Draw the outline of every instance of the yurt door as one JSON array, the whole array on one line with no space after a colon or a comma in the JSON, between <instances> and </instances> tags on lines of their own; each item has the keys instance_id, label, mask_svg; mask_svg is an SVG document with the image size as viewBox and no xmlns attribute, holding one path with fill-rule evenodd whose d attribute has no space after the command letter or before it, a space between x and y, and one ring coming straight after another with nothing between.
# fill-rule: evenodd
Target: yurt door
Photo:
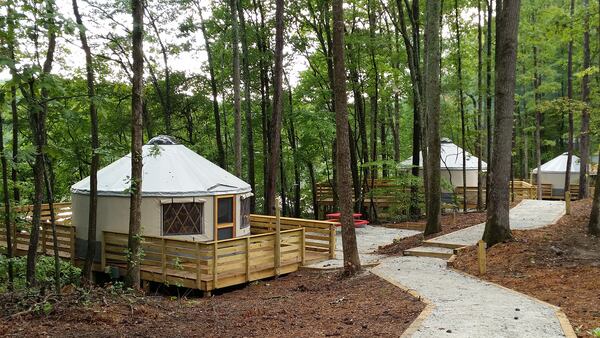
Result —
<instances>
[{"instance_id":1,"label":"yurt door","mask_svg":"<svg viewBox=\"0 0 600 338\"><path fill-rule=\"evenodd\" d=\"M215 206L215 226L216 240L230 239L235 237L235 212L236 208L234 195L229 195L225 196L217 196Z\"/></svg>"}]
</instances>

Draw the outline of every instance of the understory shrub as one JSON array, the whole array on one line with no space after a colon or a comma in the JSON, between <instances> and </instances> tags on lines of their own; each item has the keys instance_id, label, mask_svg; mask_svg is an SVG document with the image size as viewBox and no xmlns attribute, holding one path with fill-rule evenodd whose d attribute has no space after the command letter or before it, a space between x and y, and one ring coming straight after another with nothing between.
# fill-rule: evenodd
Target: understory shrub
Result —
<instances>
[{"instance_id":1,"label":"understory shrub","mask_svg":"<svg viewBox=\"0 0 600 338\"><path fill-rule=\"evenodd\" d=\"M39 288L54 288L54 258L49 256L41 256L37 258L36 271L36 278ZM81 269L64 260L60 260L60 282L61 286L72 284L78 285L80 281ZM26 284L26 266L27 256L21 256L12 258L14 273L14 287L16 290L25 288ZM0 255L0 292L5 291L8 281L8 258L4 255Z\"/></svg>"}]
</instances>

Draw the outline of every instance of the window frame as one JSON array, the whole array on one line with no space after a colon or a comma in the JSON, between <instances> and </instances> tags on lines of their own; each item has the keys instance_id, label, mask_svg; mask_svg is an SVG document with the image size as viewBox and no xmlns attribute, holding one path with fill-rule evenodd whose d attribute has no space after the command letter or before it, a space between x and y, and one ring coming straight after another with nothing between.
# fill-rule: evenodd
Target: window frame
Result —
<instances>
[{"instance_id":1,"label":"window frame","mask_svg":"<svg viewBox=\"0 0 600 338\"><path fill-rule=\"evenodd\" d=\"M202 199L201 200L191 199L173 199L169 200L160 200L160 234L165 237L172 236L180 236L205 235L206 233L206 224L205 219L206 213L205 206L206 200ZM172 205L174 204L199 204L201 213L200 222L200 233L165 233L164 210L164 205Z\"/></svg>"}]
</instances>

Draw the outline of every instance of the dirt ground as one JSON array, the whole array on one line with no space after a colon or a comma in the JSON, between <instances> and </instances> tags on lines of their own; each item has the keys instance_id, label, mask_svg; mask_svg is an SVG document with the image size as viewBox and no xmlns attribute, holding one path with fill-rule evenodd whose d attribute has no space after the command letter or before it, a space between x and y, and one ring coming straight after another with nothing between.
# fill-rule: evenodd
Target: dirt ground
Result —
<instances>
[{"instance_id":1,"label":"dirt ground","mask_svg":"<svg viewBox=\"0 0 600 338\"><path fill-rule=\"evenodd\" d=\"M452 219L452 215L450 214L442 216L442 231L433 235L425 236L421 234L411 236L387 245L380 247L377 252L381 254L392 255L402 255L404 250L419 246L421 245L423 240L429 239L485 222L486 218L486 212L473 212L465 213L457 212L454 221ZM411 228L416 225L420 225L424 228L427 221L423 219L416 222L407 222L388 224L383 225L385 226L395 228Z\"/></svg>"},{"instance_id":2,"label":"dirt ground","mask_svg":"<svg viewBox=\"0 0 600 338\"><path fill-rule=\"evenodd\" d=\"M99 299L88 305L57 307L47 316L29 315L0 320L0 336L110 337L119 336L166 336L171 337L190 336L219 337L314 337L341 336L364 337L398 337L422 311L424 304L396 287L368 273L349 279L340 279L338 273L324 272L301 271L272 280L257 282L240 289L227 291L213 297L179 300L161 296L132 299L122 295L95 297Z\"/></svg>"},{"instance_id":3,"label":"dirt ground","mask_svg":"<svg viewBox=\"0 0 600 338\"><path fill-rule=\"evenodd\" d=\"M537 230L513 231L514 241L496 245L488 250L487 263L487 275L479 276L477 258L475 247L468 248L460 252L455 263L456 268L507 287L530 295L536 298L561 307L568 317L579 336L584 337L589 336L589 331L600 326L600 238L588 235L586 229L591 208L591 199L573 202L571 215L562 217L556 224Z\"/></svg>"}]
</instances>

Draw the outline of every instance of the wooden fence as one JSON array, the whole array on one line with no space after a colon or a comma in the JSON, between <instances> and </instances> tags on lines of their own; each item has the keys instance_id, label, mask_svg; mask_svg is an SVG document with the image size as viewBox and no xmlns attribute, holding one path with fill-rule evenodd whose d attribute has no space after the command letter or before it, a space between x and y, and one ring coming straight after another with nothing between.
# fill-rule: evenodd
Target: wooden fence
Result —
<instances>
[{"instance_id":1,"label":"wooden fence","mask_svg":"<svg viewBox=\"0 0 600 338\"><path fill-rule=\"evenodd\" d=\"M336 228L335 223L331 222L293 218L281 217L280 222L281 230L286 230L304 228L306 242L307 260L312 261L322 259L331 259L335 258L336 233ZM270 216L251 214L250 216L251 230L253 234L259 234L273 232L276 228L276 217Z\"/></svg>"},{"instance_id":2,"label":"wooden fence","mask_svg":"<svg viewBox=\"0 0 600 338\"><path fill-rule=\"evenodd\" d=\"M279 236L274 232L205 243L160 237L142 236L142 245L143 255L140 265L142 279L173 285L199 289L207 291L278 275L295 271L302 265L305 259L305 250L304 227L281 231ZM127 234L103 231L102 268L109 265L125 269L127 261Z\"/></svg>"},{"instance_id":3,"label":"wooden fence","mask_svg":"<svg viewBox=\"0 0 600 338\"><path fill-rule=\"evenodd\" d=\"M75 258L75 239L76 231L75 227L71 225L71 203L55 203L53 204L56 221L56 228L58 249L60 257L74 262ZM33 209L32 205L14 207L13 209L19 222L26 224L25 229L16 229L21 227L12 226L13 250L13 255L26 255L28 250L30 239L30 225ZM41 223L39 236L38 249L38 254L54 255L54 246L50 221L50 209L48 204L42 204L41 215ZM0 246L6 247L6 229L3 225L0 229Z\"/></svg>"}]
</instances>

